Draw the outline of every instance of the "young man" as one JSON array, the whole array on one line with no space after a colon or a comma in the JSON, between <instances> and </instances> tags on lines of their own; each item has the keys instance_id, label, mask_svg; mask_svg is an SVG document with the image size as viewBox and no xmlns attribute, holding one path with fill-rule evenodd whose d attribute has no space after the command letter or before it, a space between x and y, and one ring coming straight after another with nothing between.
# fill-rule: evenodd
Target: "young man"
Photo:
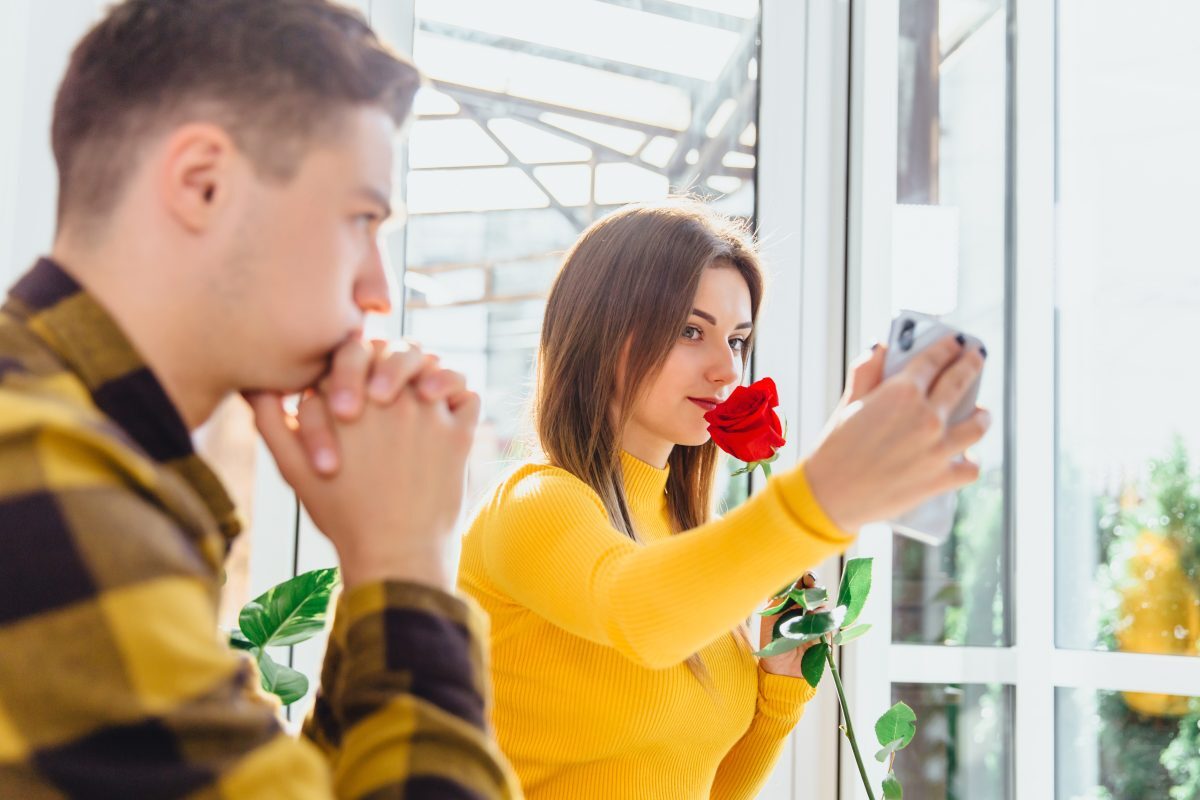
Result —
<instances>
[{"instance_id":1,"label":"young man","mask_svg":"<svg viewBox=\"0 0 1200 800\"><path fill-rule=\"evenodd\" d=\"M117 6L77 45L56 100L52 140L60 174L58 228L53 250L14 286L0 316L0 797L492 798L520 793L485 728L484 632L478 613L453 596L444 556L461 503L463 470L478 414L478 400L456 376L414 350L396 353L360 341L364 315L389 305L376 232L388 211L393 135L408 113L419 79L413 67L385 51L360 18L324 0L130 0ZM251 398L262 432L286 476L339 554L344 582L315 711L300 742L285 736L252 668L219 640L215 621L223 558L239 526L232 504L188 436L226 396L239 390ZM330 400L311 392L294 423L284 414L279 397L319 383Z\"/></svg>"}]
</instances>

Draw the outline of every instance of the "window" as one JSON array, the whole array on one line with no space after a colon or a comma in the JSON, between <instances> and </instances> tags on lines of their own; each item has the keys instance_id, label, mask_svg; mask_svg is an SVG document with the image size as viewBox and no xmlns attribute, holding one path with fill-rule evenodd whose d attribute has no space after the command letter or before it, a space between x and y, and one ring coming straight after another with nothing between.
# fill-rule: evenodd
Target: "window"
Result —
<instances>
[{"instance_id":1,"label":"window","mask_svg":"<svg viewBox=\"0 0 1200 800\"><path fill-rule=\"evenodd\" d=\"M1119 2L1060 0L1058 7L1056 346L1056 642L1059 648L1163 655L1182 662L1200 657L1200 428L1194 400L1200 392L1200 378L1171 343L1192 341L1200 305L1200 251L1192 231L1200 209L1200 158L1194 145L1200 135L1200 11L1193 4L1158 0L1131 8ZM1084 756L1073 763L1060 761L1059 797L1200 797L1199 702L1167 693L1059 688L1056 695L1058 747ZM1157 671L1157 659L1134 659L1129 666L1149 675ZM1200 676L1200 660L1190 668Z\"/></svg>"},{"instance_id":2,"label":"window","mask_svg":"<svg viewBox=\"0 0 1200 800\"><path fill-rule=\"evenodd\" d=\"M530 436L527 408L545 298L565 252L587 225L624 203L662 198L676 190L708 195L727 213L754 217L759 10L757 0L638 5L590 0L531 0L502 4L480 0L417 0L414 59L431 81L418 97L408 153L404 331L480 387L485 405L471 465L469 493L474 500L489 489L509 462L525 456ZM731 501L744 494L744 484L733 487Z\"/></svg>"},{"instance_id":3,"label":"window","mask_svg":"<svg viewBox=\"0 0 1200 800\"><path fill-rule=\"evenodd\" d=\"M1200 274L1191 222L1199 212L1200 159L1193 144L1200 135L1200 19L1191 4L1161 0L1133 7L1112 0L901 0L897 5L854 4L853 64L863 76L851 95L858 149L850 154L849 354L884 331L889 313L902 306L940 313L984 339L990 349L981 402L994 410L994 429L975 454L984 468L980 484L963 492L953 537L936 550L878 531L865 531L859 550L889 565L891 645L866 637L846 654L855 691L879 707L903 698L919 712L918 739L895 762L906 789L924 798L1198 798L1200 767L1200 648L1200 432L1192 400L1200 387L1186 355L1200 302ZM844 796L861 797L852 781L843 781Z\"/></svg>"}]
</instances>

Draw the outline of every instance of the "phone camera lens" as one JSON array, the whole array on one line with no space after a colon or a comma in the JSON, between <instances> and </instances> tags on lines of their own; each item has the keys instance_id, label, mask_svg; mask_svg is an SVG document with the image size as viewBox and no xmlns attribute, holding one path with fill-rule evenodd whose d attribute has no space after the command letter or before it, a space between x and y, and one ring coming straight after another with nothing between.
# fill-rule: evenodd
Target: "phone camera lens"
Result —
<instances>
[{"instance_id":1,"label":"phone camera lens","mask_svg":"<svg viewBox=\"0 0 1200 800\"><path fill-rule=\"evenodd\" d=\"M899 335L898 342L902 351L906 352L912 348L916 324L914 320L909 319L904 321Z\"/></svg>"}]
</instances>

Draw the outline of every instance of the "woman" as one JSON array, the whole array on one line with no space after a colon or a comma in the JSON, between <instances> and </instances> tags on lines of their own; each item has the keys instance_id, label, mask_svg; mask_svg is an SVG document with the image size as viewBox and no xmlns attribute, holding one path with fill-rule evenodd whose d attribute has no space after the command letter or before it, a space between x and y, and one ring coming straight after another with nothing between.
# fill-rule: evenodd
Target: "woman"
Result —
<instances>
[{"instance_id":1,"label":"woman","mask_svg":"<svg viewBox=\"0 0 1200 800\"><path fill-rule=\"evenodd\" d=\"M879 386L883 348L856 366L843 406L822 444L805 463L772 479L763 491L718 521L709 519L718 450L709 438L703 414L737 385L744 373L764 286L758 260L742 229L695 202L681 201L625 208L594 224L570 250L548 300L539 353L535 424L544 458L513 473L479 512L464 541L459 584L491 613L495 731L531 800L753 798L813 692L799 674L800 652L757 660L742 630L747 616L777 587L849 546L863 521L887 517L931 495L973 481L977 469L955 458L986 429L985 411L950 432L941 421L983 363L952 340L941 343L908 372Z\"/></svg>"}]
</instances>

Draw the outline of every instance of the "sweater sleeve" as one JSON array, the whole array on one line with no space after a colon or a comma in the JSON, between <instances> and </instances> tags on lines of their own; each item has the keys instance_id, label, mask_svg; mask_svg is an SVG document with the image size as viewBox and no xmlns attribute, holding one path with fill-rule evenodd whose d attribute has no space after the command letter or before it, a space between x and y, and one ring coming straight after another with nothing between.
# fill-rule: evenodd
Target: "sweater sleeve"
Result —
<instances>
[{"instance_id":1,"label":"sweater sleeve","mask_svg":"<svg viewBox=\"0 0 1200 800\"><path fill-rule=\"evenodd\" d=\"M778 759L787 738L801 717L807 704L815 694L815 690L803 678L775 675L767 672L759 666L758 672L759 689L754 717L749 728L720 763L711 793L712 800L751 800L756 797Z\"/></svg>"},{"instance_id":2,"label":"sweater sleeve","mask_svg":"<svg viewBox=\"0 0 1200 800\"><path fill-rule=\"evenodd\" d=\"M765 489L722 518L676 536L646 544L636 543L610 525L599 496L567 471L546 466L516 477L506 492L499 494L493 520L482 532L483 557L489 578L514 600L571 633L614 648L635 662L650 668L672 667L740 623L773 591L808 568L847 548L854 537L838 529L816 502L801 465L771 479Z\"/></svg>"}]
</instances>

